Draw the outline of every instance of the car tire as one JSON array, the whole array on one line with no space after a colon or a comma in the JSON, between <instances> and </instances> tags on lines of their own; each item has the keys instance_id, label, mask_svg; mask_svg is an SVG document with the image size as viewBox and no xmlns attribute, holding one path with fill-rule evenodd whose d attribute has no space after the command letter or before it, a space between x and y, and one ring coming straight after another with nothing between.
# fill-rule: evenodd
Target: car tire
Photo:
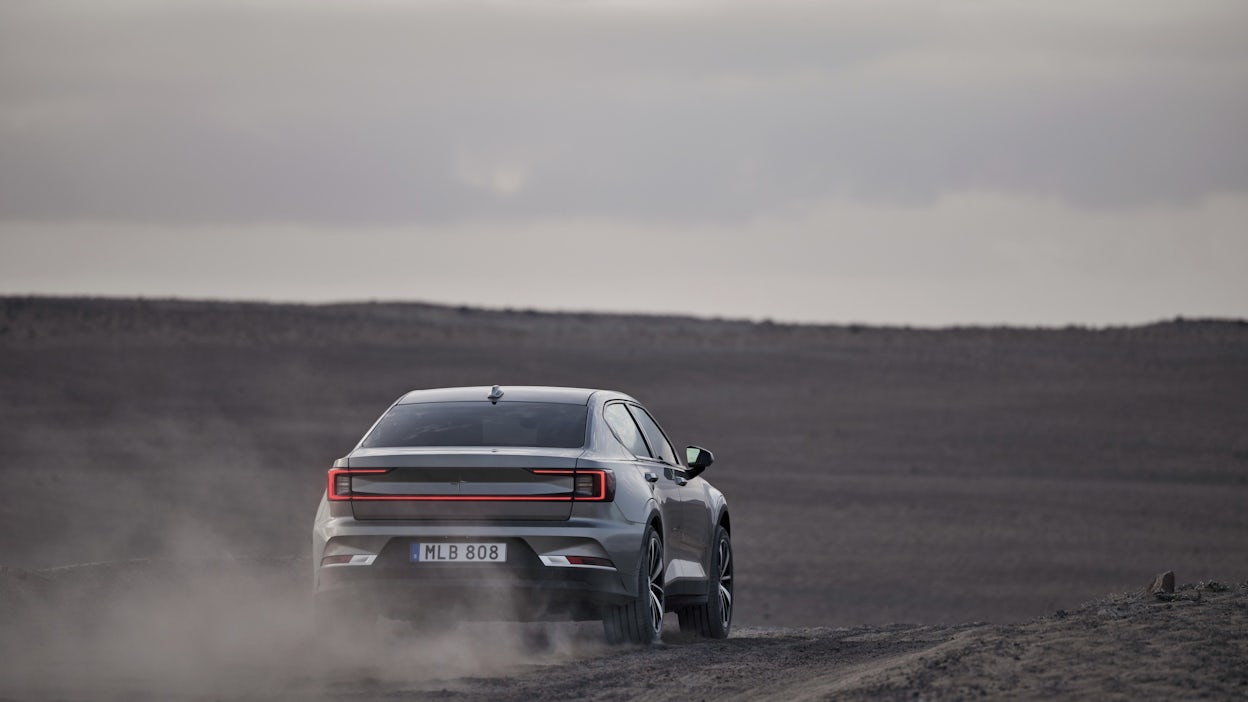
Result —
<instances>
[{"instance_id":1,"label":"car tire","mask_svg":"<svg viewBox=\"0 0 1248 702\"><path fill-rule=\"evenodd\" d=\"M678 610L678 615L681 631L719 640L728 637L731 626L734 593L732 548L729 533L720 525L716 530L710 571L713 577L709 580L707 603L685 607Z\"/></svg>"},{"instance_id":2,"label":"car tire","mask_svg":"<svg viewBox=\"0 0 1248 702\"><path fill-rule=\"evenodd\" d=\"M606 607L603 622L607 641L612 644L628 643L640 645L649 645L660 639L665 604L664 597L664 564L663 544L653 527L648 527L645 532L638 561L637 574L638 595L625 605Z\"/></svg>"}]
</instances>

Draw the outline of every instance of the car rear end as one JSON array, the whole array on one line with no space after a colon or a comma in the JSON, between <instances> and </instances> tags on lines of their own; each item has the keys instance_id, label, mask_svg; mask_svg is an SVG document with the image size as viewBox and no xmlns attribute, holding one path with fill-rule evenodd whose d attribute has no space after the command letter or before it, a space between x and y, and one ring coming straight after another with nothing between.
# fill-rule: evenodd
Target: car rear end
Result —
<instances>
[{"instance_id":1,"label":"car rear end","mask_svg":"<svg viewBox=\"0 0 1248 702\"><path fill-rule=\"evenodd\" d=\"M615 506L615 474L586 457L585 447L591 391L470 388L411 393L392 406L349 455L338 461L328 473L326 491L314 525L315 588L319 610L376 613L399 619L591 619L600 617L601 607L626 600L631 595L619 573L630 572L641 527L622 518Z\"/></svg>"}]
</instances>

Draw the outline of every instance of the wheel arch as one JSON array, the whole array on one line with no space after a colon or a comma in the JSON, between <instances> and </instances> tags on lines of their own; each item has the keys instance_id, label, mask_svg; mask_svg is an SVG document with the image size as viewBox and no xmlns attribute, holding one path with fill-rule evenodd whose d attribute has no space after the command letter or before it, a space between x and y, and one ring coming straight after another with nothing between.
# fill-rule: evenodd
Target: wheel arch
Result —
<instances>
[{"instance_id":1,"label":"wheel arch","mask_svg":"<svg viewBox=\"0 0 1248 702\"><path fill-rule=\"evenodd\" d=\"M654 529L661 541L666 541L663 531L663 521L660 513L655 507L649 514L646 520L646 524Z\"/></svg>"}]
</instances>

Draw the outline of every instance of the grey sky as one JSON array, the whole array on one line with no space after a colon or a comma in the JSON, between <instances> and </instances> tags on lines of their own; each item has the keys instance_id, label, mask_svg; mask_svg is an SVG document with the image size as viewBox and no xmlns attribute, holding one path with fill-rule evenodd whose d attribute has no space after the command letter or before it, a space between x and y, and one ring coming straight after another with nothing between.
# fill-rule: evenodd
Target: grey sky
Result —
<instances>
[{"instance_id":1,"label":"grey sky","mask_svg":"<svg viewBox=\"0 0 1248 702\"><path fill-rule=\"evenodd\" d=\"M1248 4L1241 2L675 2L447 2L351 1L154 2L94 0L0 4L0 291L320 300L384 298L571 309L641 310L824 321L916 323L1122 323L1180 315L1248 316L1248 196Z\"/></svg>"}]
</instances>

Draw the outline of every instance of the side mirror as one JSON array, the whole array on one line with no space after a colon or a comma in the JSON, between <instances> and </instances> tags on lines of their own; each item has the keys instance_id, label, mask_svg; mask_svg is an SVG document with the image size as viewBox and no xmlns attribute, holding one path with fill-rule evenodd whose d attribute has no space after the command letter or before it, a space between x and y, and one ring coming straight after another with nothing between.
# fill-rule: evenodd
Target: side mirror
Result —
<instances>
[{"instance_id":1,"label":"side mirror","mask_svg":"<svg viewBox=\"0 0 1248 702\"><path fill-rule=\"evenodd\" d=\"M710 451L700 447L694 446L688 446L686 449L686 460L688 467L687 473L691 478L697 476L713 463L714 459L713 455Z\"/></svg>"}]
</instances>

